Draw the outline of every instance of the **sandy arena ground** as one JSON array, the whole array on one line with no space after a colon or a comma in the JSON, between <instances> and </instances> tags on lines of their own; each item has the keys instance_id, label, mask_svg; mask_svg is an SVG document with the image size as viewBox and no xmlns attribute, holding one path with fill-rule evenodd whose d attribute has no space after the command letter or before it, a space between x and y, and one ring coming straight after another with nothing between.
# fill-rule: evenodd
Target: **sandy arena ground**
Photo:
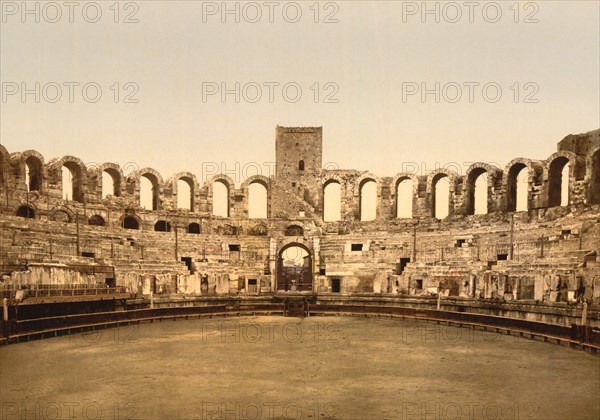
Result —
<instances>
[{"instance_id":1,"label":"sandy arena ground","mask_svg":"<svg viewBox=\"0 0 600 420\"><path fill-rule=\"evenodd\" d=\"M600 357L567 347L497 334L419 322L369 318L328 317L294 318L267 317L167 321L105 330L0 347L0 399L2 419L282 419L595 419L600 418Z\"/></svg>"}]
</instances>

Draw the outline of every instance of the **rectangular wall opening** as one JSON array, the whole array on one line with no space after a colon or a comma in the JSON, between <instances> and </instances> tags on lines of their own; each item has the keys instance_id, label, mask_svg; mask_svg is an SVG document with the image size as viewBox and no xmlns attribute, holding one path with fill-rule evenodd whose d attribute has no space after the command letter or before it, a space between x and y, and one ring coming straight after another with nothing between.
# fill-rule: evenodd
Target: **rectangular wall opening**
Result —
<instances>
[{"instance_id":1,"label":"rectangular wall opening","mask_svg":"<svg viewBox=\"0 0 600 420\"><path fill-rule=\"evenodd\" d=\"M257 293L258 291L257 279L248 279L248 293Z\"/></svg>"},{"instance_id":2,"label":"rectangular wall opening","mask_svg":"<svg viewBox=\"0 0 600 420\"><path fill-rule=\"evenodd\" d=\"M400 258L400 261L398 270L398 274L401 275L403 272L406 266L410 261L410 258Z\"/></svg>"},{"instance_id":3,"label":"rectangular wall opening","mask_svg":"<svg viewBox=\"0 0 600 420\"><path fill-rule=\"evenodd\" d=\"M191 257L181 257L181 261L185 263L189 271L193 274L194 272L193 266L192 259Z\"/></svg>"},{"instance_id":4,"label":"rectangular wall opening","mask_svg":"<svg viewBox=\"0 0 600 420\"><path fill-rule=\"evenodd\" d=\"M351 244L351 251L362 251L363 247L363 244L361 243L359 244Z\"/></svg>"},{"instance_id":5,"label":"rectangular wall opening","mask_svg":"<svg viewBox=\"0 0 600 420\"><path fill-rule=\"evenodd\" d=\"M341 282L339 278L335 278L331 279L331 288L333 293L340 293L341 289Z\"/></svg>"}]
</instances>

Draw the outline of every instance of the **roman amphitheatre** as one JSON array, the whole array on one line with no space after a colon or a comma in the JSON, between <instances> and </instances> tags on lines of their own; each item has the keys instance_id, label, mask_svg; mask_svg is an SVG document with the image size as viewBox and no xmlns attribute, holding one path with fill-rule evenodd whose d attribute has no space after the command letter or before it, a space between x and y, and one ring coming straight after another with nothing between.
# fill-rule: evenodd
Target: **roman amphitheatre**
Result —
<instances>
[{"instance_id":1,"label":"roman amphitheatre","mask_svg":"<svg viewBox=\"0 0 600 420\"><path fill-rule=\"evenodd\" d=\"M551 140L557 151L544 159L518 157L501 167L481 161L463 172L444 166L424 174L401 172L392 177L324 166L322 127L275 127L275 173L251 176L238 182L225 173L200 181L192 170L166 178L153 168L125 168L113 163L87 165L76 156L46 157L33 150L12 151L0 145L0 289L3 301L0 346L2 418L503 418L597 418L600 414L600 178L600 129Z\"/></svg>"}]
</instances>

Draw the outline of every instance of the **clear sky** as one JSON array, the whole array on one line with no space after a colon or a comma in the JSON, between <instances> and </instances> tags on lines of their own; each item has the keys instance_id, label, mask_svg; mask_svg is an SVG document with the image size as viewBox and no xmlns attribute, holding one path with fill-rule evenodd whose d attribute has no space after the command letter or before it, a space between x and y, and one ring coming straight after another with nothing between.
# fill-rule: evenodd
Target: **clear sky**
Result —
<instances>
[{"instance_id":1,"label":"clear sky","mask_svg":"<svg viewBox=\"0 0 600 420\"><path fill-rule=\"evenodd\" d=\"M200 178L225 169L239 182L258 171L249 167L255 161L267 176L275 155L275 126L324 126L324 161L338 168L368 170L382 177L419 166L419 173L455 162L465 170L470 162L485 161L503 166L517 156L544 159L556 150L556 143L566 135L600 128L600 1L472 2L426 2L386 1L286 2L226 3L181 1L100 2L76 2L72 9L61 2L2 2L0 69L2 88L0 142L11 152L35 148L48 159L73 154L87 163L116 162L130 168L151 166L167 178L179 171L190 171Z\"/></svg>"}]
</instances>

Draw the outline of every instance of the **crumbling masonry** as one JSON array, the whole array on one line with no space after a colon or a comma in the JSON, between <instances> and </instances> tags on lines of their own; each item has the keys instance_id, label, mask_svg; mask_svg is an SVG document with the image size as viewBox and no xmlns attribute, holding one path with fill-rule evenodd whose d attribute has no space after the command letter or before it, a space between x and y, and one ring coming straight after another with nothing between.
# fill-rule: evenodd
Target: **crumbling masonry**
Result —
<instances>
[{"instance_id":1,"label":"crumbling masonry","mask_svg":"<svg viewBox=\"0 0 600 420\"><path fill-rule=\"evenodd\" d=\"M47 161L35 150L10 153L0 145L0 249L3 287L60 284L103 284L128 287L131 292L141 295L177 294L190 296L274 294L288 290L301 293L350 295L367 294L414 295L438 294L468 299L499 299L505 301L600 302L600 130L566 137L558 143L557 152L543 160L516 158L502 168L476 162L463 175L443 168L422 176L404 172L390 178L353 170L322 169L322 127L276 127L276 174L270 177L254 175L237 186L227 175L216 175L202 185L192 172L177 173L166 181L156 170L145 168L130 172L111 162L89 168L77 157L65 156ZM282 252L293 245L304 249L307 256L295 282L284 274ZM266 219L249 218L249 187L258 182L267 192ZM376 219L361 222L361 188L370 181L376 182ZM448 216L440 220L435 217L436 186L441 177L449 180ZM324 216L325 192L331 184L340 189L340 213L334 222ZM487 172L487 214L474 214L475 179ZM216 182L227 187L227 217L213 215L213 193ZM527 211L517 211L517 175L526 168ZM140 207L140 181L143 176L153 184L153 210ZM189 209L177 209L177 181L184 180L192 190ZM63 200L62 167L69 168L74 183L68 200ZM561 173L568 164L568 203L562 206ZM412 217L397 217L398 204L412 201ZM103 172L113 180L113 194L103 198ZM405 180L412 182L412 195L398 197L398 185Z\"/></svg>"}]
</instances>

